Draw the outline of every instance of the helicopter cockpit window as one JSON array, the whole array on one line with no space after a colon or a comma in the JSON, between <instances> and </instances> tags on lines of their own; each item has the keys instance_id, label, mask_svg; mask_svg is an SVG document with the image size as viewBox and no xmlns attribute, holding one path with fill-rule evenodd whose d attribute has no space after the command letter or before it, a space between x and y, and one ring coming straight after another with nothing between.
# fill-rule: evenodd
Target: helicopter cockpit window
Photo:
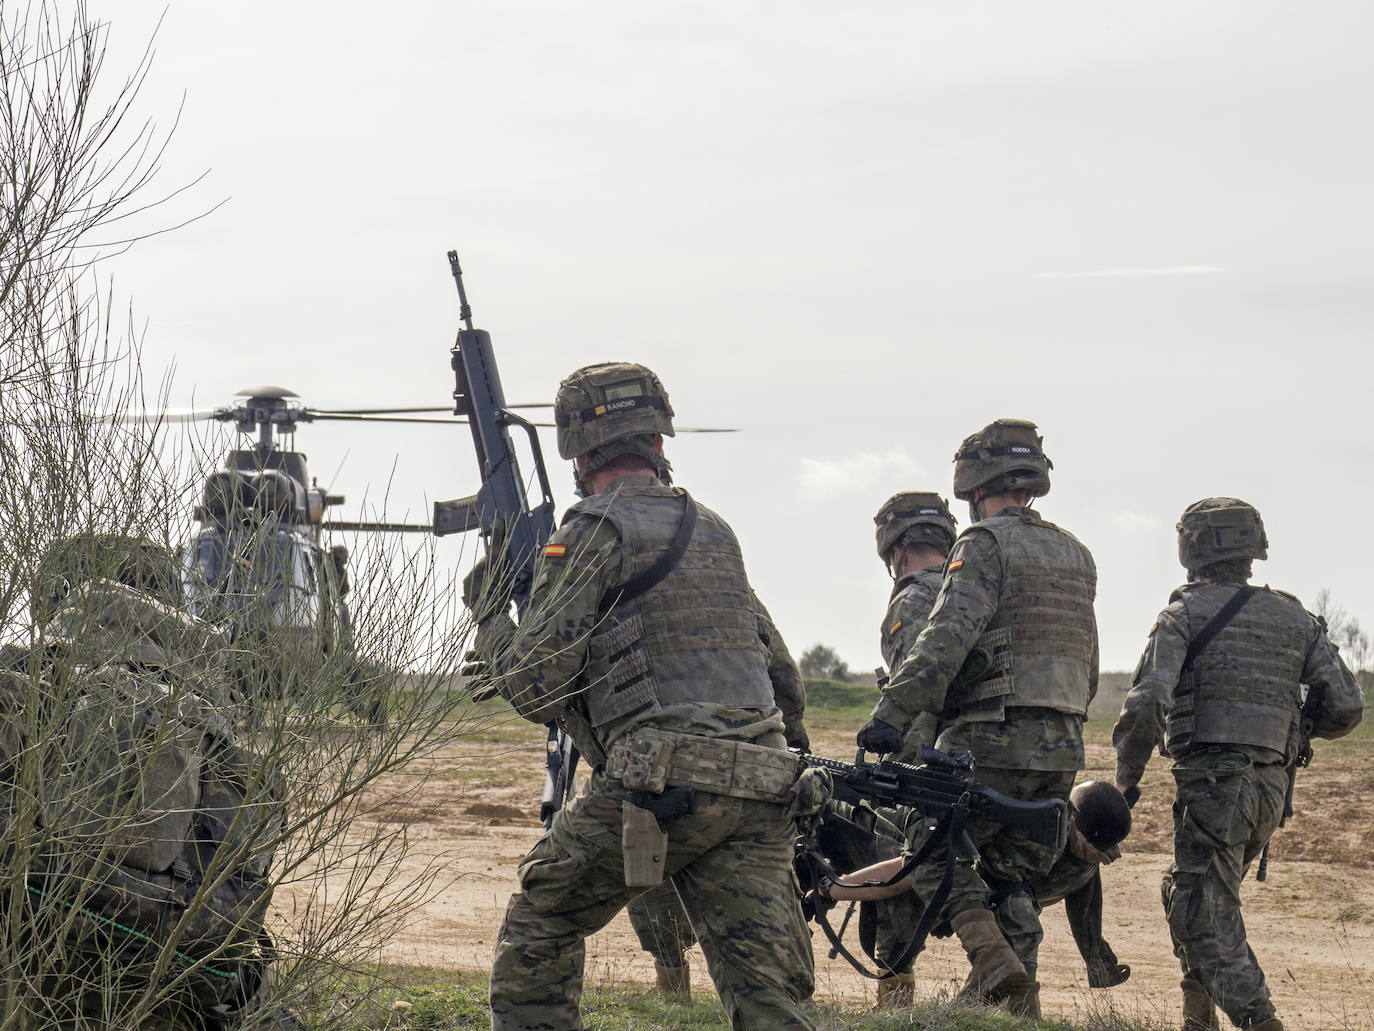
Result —
<instances>
[{"instance_id":1,"label":"helicopter cockpit window","mask_svg":"<svg viewBox=\"0 0 1374 1031\"><path fill-rule=\"evenodd\" d=\"M315 568L308 544L290 531L265 527L255 529L202 529L188 553L188 564L185 573L187 596L194 614L209 619L246 618L265 628L278 627L313 628L318 620L318 593Z\"/></svg>"}]
</instances>

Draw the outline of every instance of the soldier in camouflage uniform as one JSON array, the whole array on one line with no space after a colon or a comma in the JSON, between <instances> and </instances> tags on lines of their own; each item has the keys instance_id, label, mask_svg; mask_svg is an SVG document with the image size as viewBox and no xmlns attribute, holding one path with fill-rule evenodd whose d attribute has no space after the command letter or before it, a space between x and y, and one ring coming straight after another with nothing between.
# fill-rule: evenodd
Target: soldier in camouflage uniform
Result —
<instances>
[{"instance_id":1,"label":"soldier in camouflage uniform","mask_svg":"<svg viewBox=\"0 0 1374 1031\"><path fill-rule=\"evenodd\" d=\"M926 624L943 580L943 566L957 534L957 524L942 496L929 492L901 492L888 499L874 516L877 552L894 583L880 629L880 650L888 671L897 669ZM884 966L904 949L921 908L913 894L908 892L890 898L876 906L875 959ZM913 1004L914 978L911 971L913 959L877 983L878 1005L887 1007ZM919 763L921 747L934 745L939 725L935 715L922 712L912 724L895 759L907 763ZM886 835L874 835L880 858L896 856L900 849ZM885 810L880 813L899 827L906 825L907 811Z\"/></svg>"},{"instance_id":2,"label":"soldier in camouflage uniform","mask_svg":"<svg viewBox=\"0 0 1374 1031\"><path fill-rule=\"evenodd\" d=\"M973 524L961 533L945 567L945 577L929 621L889 683L857 741L867 751L890 754L902 748L904 731L923 712L946 721L937 743L941 749L972 752L980 782L1021 800L1067 798L1076 771L1084 768L1082 721L1098 681L1098 649L1094 610L1096 569L1089 551L1069 533L1044 520L1028 504L1048 492L1050 466L1033 423L1003 419L966 439L955 456L954 494L969 503ZM982 855L982 874L960 865L944 912L972 961L964 996L1007 1002L1015 1012L1039 1014L1036 956L1042 932L1027 882L1050 869L1063 849L1038 845L1024 831L997 824L972 824L968 832ZM912 877L915 890L923 898L932 897L943 874L943 848ZM919 822L907 849L920 848L927 832Z\"/></svg>"},{"instance_id":3,"label":"soldier in camouflage uniform","mask_svg":"<svg viewBox=\"0 0 1374 1031\"><path fill-rule=\"evenodd\" d=\"M666 997L690 999L690 972L685 953L697 942L686 912L671 881L666 881L632 900L627 907L627 914L642 948L654 958L657 990ZM805 691L802 675L766 609L759 603L760 634L768 651L768 670L774 693L774 700L783 716L787 745L809 752L809 740L804 727Z\"/></svg>"},{"instance_id":4,"label":"soldier in camouflage uniform","mask_svg":"<svg viewBox=\"0 0 1374 1031\"><path fill-rule=\"evenodd\" d=\"M1175 591L1153 627L1114 732L1118 789L1133 798L1151 753L1158 745L1173 759L1175 858L1163 882L1163 899L1174 948L1181 962L1184 1027L1190 1031L1217 1028L1216 1003L1237 1027L1260 1031L1282 1031L1262 970L1247 943L1238 894L1246 872L1282 819L1291 768L1306 737L1342 737L1359 723L1363 709L1362 692L1325 633L1325 626L1288 593L1248 586L1253 558L1267 558L1267 541L1258 511L1234 498L1208 498L1187 507L1178 525L1179 555L1190 582Z\"/></svg>"},{"instance_id":5,"label":"soldier in camouflage uniform","mask_svg":"<svg viewBox=\"0 0 1374 1031\"><path fill-rule=\"evenodd\" d=\"M499 677L501 692L527 720L560 722L593 768L593 775L519 867L520 889L510 900L498 937L491 982L493 1029L578 1029L586 939L658 878L669 877L684 904L733 1027L811 1028L800 1004L814 986L809 940L790 870L796 826L785 808L799 775L769 675L764 623L732 531L721 518L669 484L661 437L672 434L671 407L658 377L639 364L608 363L580 369L562 382L555 403L560 455L573 460L582 501L572 507L536 563L531 595L518 628L481 587L501 579L478 569L465 582L465 600L480 613L476 647Z\"/></svg>"}]
</instances>

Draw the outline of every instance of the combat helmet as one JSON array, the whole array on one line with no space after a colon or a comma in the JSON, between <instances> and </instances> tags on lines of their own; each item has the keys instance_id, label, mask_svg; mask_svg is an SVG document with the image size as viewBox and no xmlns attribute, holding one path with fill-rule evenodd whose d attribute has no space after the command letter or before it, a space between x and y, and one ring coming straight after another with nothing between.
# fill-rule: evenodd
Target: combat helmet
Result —
<instances>
[{"instance_id":1,"label":"combat helmet","mask_svg":"<svg viewBox=\"0 0 1374 1031\"><path fill-rule=\"evenodd\" d=\"M952 547L957 533L957 524L949 509L946 501L936 493L907 491L895 494L884 503L874 517L878 556L885 562L894 546L901 544L914 544L927 543L946 552Z\"/></svg>"},{"instance_id":2,"label":"combat helmet","mask_svg":"<svg viewBox=\"0 0 1374 1031\"><path fill-rule=\"evenodd\" d=\"M167 605L179 606L182 596L181 567L177 556L169 549L147 538L117 534L83 533L53 541L45 550L37 566L34 586L30 593L30 610L35 624L40 626L46 623L68 595L83 584L96 580L110 580L147 593Z\"/></svg>"},{"instance_id":3,"label":"combat helmet","mask_svg":"<svg viewBox=\"0 0 1374 1031\"><path fill-rule=\"evenodd\" d=\"M1053 466L1041 447L1043 440L1033 422L1014 419L999 419L964 440L955 456L954 497L973 503L974 492L987 487L996 493L1014 489L1031 491L1036 497L1046 495L1051 487L1049 473Z\"/></svg>"},{"instance_id":4,"label":"combat helmet","mask_svg":"<svg viewBox=\"0 0 1374 1031\"><path fill-rule=\"evenodd\" d=\"M1251 505L1239 499L1224 497L1211 497L1195 502L1186 508L1177 524L1179 560L1190 573L1222 561L1260 559L1267 559L1267 539L1259 512Z\"/></svg>"},{"instance_id":5,"label":"combat helmet","mask_svg":"<svg viewBox=\"0 0 1374 1031\"><path fill-rule=\"evenodd\" d=\"M573 475L580 495L584 492L586 475L600 469L620 454L636 454L650 464L664 482L671 482L670 465L657 448L656 435L673 436L673 410L661 381L650 369L637 363L613 362L588 365L572 373L561 383L555 399L555 420L559 454L566 459L583 459Z\"/></svg>"},{"instance_id":6,"label":"combat helmet","mask_svg":"<svg viewBox=\"0 0 1374 1031\"><path fill-rule=\"evenodd\" d=\"M1075 786L1070 793L1070 801L1075 813L1075 824L1086 841L1096 850L1105 851L1115 846L1125 839L1131 827L1131 812L1125 797L1113 784L1101 781L1089 781Z\"/></svg>"},{"instance_id":7,"label":"combat helmet","mask_svg":"<svg viewBox=\"0 0 1374 1031\"><path fill-rule=\"evenodd\" d=\"M572 459L624 437L641 434L673 436L672 418L674 414L667 393L658 377L643 365L625 362L608 362L586 366L570 374L560 385L555 402L555 418L558 450L563 459Z\"/></svg>"}]
</instances>

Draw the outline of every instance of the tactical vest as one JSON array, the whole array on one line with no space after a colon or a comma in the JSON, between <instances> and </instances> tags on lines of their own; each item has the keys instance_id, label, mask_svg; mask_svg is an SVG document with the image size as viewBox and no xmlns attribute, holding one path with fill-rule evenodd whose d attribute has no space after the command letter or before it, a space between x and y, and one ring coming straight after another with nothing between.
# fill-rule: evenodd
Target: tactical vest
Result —
<instances>
[{"instance_id":1,"label":"tactical vest","mask_svg":"<svg viewBox=\"0 0 1374 1031\"><path fill-rule=\"evenodd\" d=\"M970 655L981 660L981 669L966 681L961 678L950 690L951 708L964 720L1001 721L1006 707L1041 707L1078 715L1086 715L1095 631L1094 607L1096 567L1088 550L1073 536L1028 510L988 518L965 530L963 536L983 532L994 536L1002 561L1002 584L997 609Z\"/></svg>"},{"instance_id":2,"label":"tactical vest","mask_svg":"<svg viewBox=\"0 0 1374 1031\"><path fill-rule=\"evenodd\" d=\"M882 628L880 649L890 674L906 658L899 644L912 639L912 624L919 623L914 631L917 635L928 619L931 608L943 582L943 572L939 567L905 574L895 582Z\"/></svg>"},{"instance_id":3,"label":"tactical vest","mask_svg":"<svg viewBox=\"0 0 1374 1031\"><path fill-rule=\"evenodd\" d=\"M602 751L629 728L668 706L704 704L743 708L773 709L774 703L765 650L759 635L757 610L736 538L727 524L716 514L699 505L695 529L681 560L660 582L634 600L614 605L602 618L590 639L588 661L580 685L588 721ZM626 485L578 502L567 515L590 515L604 519L617 529L627 561L627 576L634 576L651 567L671 544L683 516L685 491L660 485Z\"/></svg>"},{"instance_id":4,"label":"tactical vest","mask_svg":"<svg viewBox=\"0 0 1374 1031\"><path fill-rule=\"evenodd\" d=\"M1295 599L1266 588L1257 590L1221 631L1201 650L1179 680L1166 721L1165 747L1175 759L1195 746L1210 744L1258 746L1286 755L1293 742L1301 706L1300 683L1313 628L1312 618ZM1237 584L1196 584L1183 586L1174 596L1184 601L1190 641L1236 592Z\"/></svg>"}]
</instances>

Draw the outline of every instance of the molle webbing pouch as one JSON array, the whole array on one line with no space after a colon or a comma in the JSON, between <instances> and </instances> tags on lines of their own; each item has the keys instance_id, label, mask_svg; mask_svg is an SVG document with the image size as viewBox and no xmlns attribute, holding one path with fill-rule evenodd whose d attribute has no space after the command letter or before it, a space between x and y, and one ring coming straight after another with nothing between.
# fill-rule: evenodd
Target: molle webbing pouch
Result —
<instances>
[{"instance_id":1,"label":"molle webbing pouch","mask_svg":"<svg viewBox=\"0 0 1374 1031\"><path fill-rule=\"evenodd\" d=\"M627 619L619 620L609 616L607 623L589 639L588 666L585 678L587 688L584 694L589 722L595 729L652 705L657 706L657 689L651 670L649 655L644 643L644 631L641 616L636 613Z\"/></svg>"},{"instance_id":2,"label":"molle webbing pouch","mask_svg":"<svg viewBox=\"0 0 1374 1031\"><path fill-rule=\"evenodd\" d=\"M781 803L787 802L801 767L799 759L789 751L741 742L719 740L691 735L672 735L675 740L669 771L669 784L690 784L698 790L732 797Z\"/></svg>"},{"instance_id":3,"label":"molle webbing pouch","mask_svg":"<svg viewBox=\"0 0 1374 1031\"><path fill-rule=\"evenodd\" d=\"M1003 717L1005 698L1014 692L1014 680L1011 674L1013 663L1013 626L1007 625L985 632L970 651L949 689L946 704L946 714L950 717L958 716L968 721L979 722L981 717L988 721L1000 721Z\"/></svg>"},{"instance_id":4,"label":"molle webbing pouch","mask_svg":"<svg viewBox=\"0 0 1374 1031\"><path fill-rule=\"evenodd\" d=\"M645 728L632 732L619 740L611 747L606 764L606 776L620 781L626 789L658 794L663 792L667 786L673 743L668 735Z\"/></svg>"}]
</instances>

